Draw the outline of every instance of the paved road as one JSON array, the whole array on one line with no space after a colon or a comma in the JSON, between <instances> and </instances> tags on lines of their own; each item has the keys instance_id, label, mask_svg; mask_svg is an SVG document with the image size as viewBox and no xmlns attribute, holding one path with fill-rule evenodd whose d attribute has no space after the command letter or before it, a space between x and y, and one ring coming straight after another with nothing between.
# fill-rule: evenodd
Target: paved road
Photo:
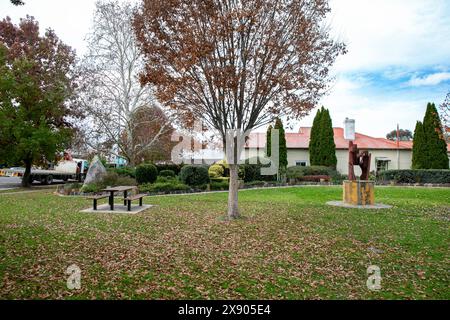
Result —
<instances>
[{"instance_id":1,"label":"paved road","mask_svg":"<svg viewBox=\"0 0 450 320\"><path fill-rule=\"evenodd\" d=\"M0 177L0 190L12 189L19 188L21 185L21 178L13 177L2 177L4 176ZM64 183L63 181L56 180L53 183L54 185ZM37 182L33 183L33 186L40 186L41 184Z\"/></svg>"},{"instance_id":2,"label":"paved road","mask_svg":"<svg viewBox=\"0 0 450 320\"><path fill-rule=\"evenodd\" d=\"M0 190L17 188L20 187L21 181L21 179L16 177L0 177Z\"/></svg>"}]
</instances>

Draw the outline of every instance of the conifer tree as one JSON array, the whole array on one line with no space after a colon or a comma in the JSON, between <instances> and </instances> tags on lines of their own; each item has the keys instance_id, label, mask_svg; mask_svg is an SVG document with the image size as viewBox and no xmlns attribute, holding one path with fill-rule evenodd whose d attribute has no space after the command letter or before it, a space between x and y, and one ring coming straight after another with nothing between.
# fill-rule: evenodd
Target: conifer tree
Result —
<instances>
[{"instance_id":1,"label":"conifer tree","mask_svg":"<svg viewBox=\"0 0 450 320\"><path fill-rule=\"evenodd\" d=\"M287 152L287 148L286 141L285 132L281 119L277 118L275 124L274 129L278 129L279 139L279 162L278 179L283 181L287 166L288 165Z\"/></svg>"},{"instance_id":2,"label":"conifer tree","mask_svg":"<svg viewBox=\"0 0 450 320\"><path fill-rule=\"evenodd\" d=\"M269 158L271 157L271 132L273 128L272 125L269 125L269 126L266 133L266 157Z\"/></svg>"},{"instance_id":3,"label":"conifer tree","mask_svg":"<svg viewBox=\"0 0 450 320\"><path fill-rule=\"evenodd\" d=\"M334 131L332 126L332 122L329 111L328 109L323 108L320 123L320 157L318 161L320 165L330 167L336 168L337 163L336 152L336 147L334 139Z\"/></svg>"},{"instance_id":4,"label":"conifer tree","mask_svg":"<svg viewBox=\"0 0 450 320\"><path fill-rule=\"evenodd\" d=\"M428 103L426 112L423 123L424 139L424 143L426 143L427 148L426 159L425 168L430 169L449 169L449 160L447 154L447 147L444 136L440 119L436 107L434 103Z\"/></svg>"},{"instance_id":5,"label":"conifer tree","mask_svg":"<svg viewBox=\"0 0 450 320\"><path fill-rule=\"evenodd\" d=\"M309 150L310 156L310 161L311 165L316 165L332 167L336 168L337 162L334 138L334 132L330 115L329 110L323 107L317 112L311 129Z\"/></svg>"},{"instance_id":6,"label":"conifer tree","mask_svg":"<svg viewBox=\"0 0 450 320\"><path fill-rule=\"evenodd\" d=\"M318 165L320 156L319 157L320 151L320 128L321 118L323 106L322 109L318 110L313 122L313 125L311 129L310 136L309 150L310 158L310 164L313 165Z\"/></svg>"},{"instance_id":7,"label":"conifer tree","mask_svg":"<svg viewBox=\"0 0 450 320\"><path fill-rule=\"evenodd\" d=\"M412 169L422 169L426 168L426 157L427 153L425 141L425 137L424 130L422 122L417 121L414 133L413 143L412 160Z\"/></svg>"}]
</instances>

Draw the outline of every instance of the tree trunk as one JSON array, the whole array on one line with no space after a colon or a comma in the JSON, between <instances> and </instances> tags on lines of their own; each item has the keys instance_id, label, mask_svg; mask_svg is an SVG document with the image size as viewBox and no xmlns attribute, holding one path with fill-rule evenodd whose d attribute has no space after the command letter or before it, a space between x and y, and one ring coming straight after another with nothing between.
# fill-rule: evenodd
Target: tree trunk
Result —
<instances>
[{"instance_id":1,"label":"tree trunk","mask_svg":"<svg viewBox=\"0 0 450 320\"><path fill-rule=\"evenodd\" d=\"M229 186L228 209L228 218L231 219L235 219L239 217L238 200L238 194L239 184L238 179L239 165L235 164L231 164L229 165L230 169L230 181Z\"/></svg>"},{"instance_id":2,"label":"tree trunk","mask_svg":"<svg viewBox=\"0 0 450 320\"><path fill-rule=\"evenodd\" d=\"M30 179L31 171L31 164L32 166L31 160L28 160L28 159L24 161L25 163L25 170L24 174L22 178L22 184L21 182L22 187L27 188L31 187Z\"/></svg>"}]
</instances>

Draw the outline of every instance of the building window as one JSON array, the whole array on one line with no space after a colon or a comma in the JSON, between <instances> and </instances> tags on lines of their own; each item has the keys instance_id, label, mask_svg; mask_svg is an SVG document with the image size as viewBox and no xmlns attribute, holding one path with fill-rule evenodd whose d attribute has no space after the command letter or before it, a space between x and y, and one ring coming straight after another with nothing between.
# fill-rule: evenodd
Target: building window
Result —
<instances>
[{"instance_id":1,"label":"building window","mask_svg":"<svg viewBox=\"0 0 450 320\"><path fill-rule=\"evenodd\" d=\"M388 159L376 159L376 169L377 173L381 171L388 170L389 168L389 164L390 160Z\"/></svg>"},{"instance_id":2,"label":"building window","mask_svg":"<svg viewBox=\"0 0 450 320\"><path fill-rule=\"evenodd\" d=\"M296 162L296 166L303 166L303 167L307 166L307 161L301 160L297 161Z\"/></svg>"}]
</instances>

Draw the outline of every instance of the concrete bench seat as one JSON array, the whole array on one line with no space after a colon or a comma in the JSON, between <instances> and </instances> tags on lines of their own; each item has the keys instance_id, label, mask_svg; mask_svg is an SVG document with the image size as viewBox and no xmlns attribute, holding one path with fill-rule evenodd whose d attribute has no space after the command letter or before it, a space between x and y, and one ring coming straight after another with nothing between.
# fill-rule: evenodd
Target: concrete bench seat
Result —
<instances>
[{"instance_id":1,"label":"concrete bench seat","mask_svg":"<svg viewBox=\"0 0 450 320\"><path fill-rule=\"evenodd\" d=\"M93 200L93 209L96 210L97 210L97 206L98 200L102 199L109 198L109 195L105 194L101 194L103 195L96 195L90 196L86 199Z\"/></svg>"},{"instance_id":2,"label":"concrete bench seat","mask_svg":"<svg viewBox=\"0 0 450 320\"><path fill-rule=\"evenodd\" d=\"M125 199L127 203L127 210L130 211L131 211L131 205L132 201L139 200L139 206L142 207L143 205L143 198L148 195L144 194L136 194L138 195L129 196Z\"/></svg>"}]
</instances>

